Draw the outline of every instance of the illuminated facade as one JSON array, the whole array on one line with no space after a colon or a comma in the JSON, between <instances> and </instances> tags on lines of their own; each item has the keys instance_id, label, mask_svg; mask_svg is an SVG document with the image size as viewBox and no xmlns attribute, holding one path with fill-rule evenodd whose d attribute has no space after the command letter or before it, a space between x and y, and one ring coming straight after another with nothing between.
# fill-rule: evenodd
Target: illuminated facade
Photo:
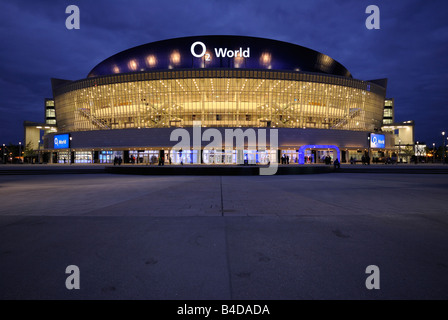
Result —
<instances>
[{"instance_id":1,"label":"illuminated facade","mask_svg":"<svg viewBox=\"0 0 448 320\"><path fill-rule=\"evenodd\" d=\"M386 98L384 101L384 106L383 121L383 125L388 125L394 123L394 99L392 98Z\"/></svg>"},{"instance_id":2,"label":"illuminated facade","mask_svg":"<svg viewBox=\"0 0 448 320\"><path fill-rule=\"evenodd\" d=\"M334 129L371 131L382 126L383 98L381 92L367 91L362 81L321 75L286 72L251 70L198 70L196 71L177 71L158 73L140 73L106 77L101 79L89 79L71 85L74 89L55 97L59 130L72 131L135 128L155 128L192 126L194 121L201 121L205 127L258 127Z\"/></svg>"},{"instance_id":3,"label":"illuminated facade","mask_svg":"<svg viewBox=\"0 0 448 320\"><path fill-rule=\"evenodd\" d=\"M383 123L384 101L387 83L386 79L366 81L354 79L348 70L335 60L319 52L293 44L267 39L236 36L202 36L173 39L151 43L121 52L101 62L89 73L87 78L75 81L52 79L58 133L69 133L73 136L82 132L98 135L100 131L109 132L110 137L118 140L121 132L124 138L114 144L109 142L87 143L87 139L82 143L76 144L74 137L73 146L81 152L102 151L107 147L109 151L156 150L173 146L162 136L177 127L191 128L194 121L200 121L203 127L226 128L275 128L279 130L280 147L297 149L304 144L315 144L315 141L301 141L302 131L309 129L319 129L314 136L320 144L337 145L347 150L365 148L367 144L366 134L380 130ZM349 139L326 141L325 137L337 136L333 132L338 130L345 135L349 132L365 133L358 141ZM140 142L136 145L138 130L144 130L148 135L157 134L160 142ZM52 144L53 133L45 137L45 149L51 152L57 151ZM286 138L286 129L294 129L294 135L299 137L295 144Z\"/></svg>"}]
</instances>

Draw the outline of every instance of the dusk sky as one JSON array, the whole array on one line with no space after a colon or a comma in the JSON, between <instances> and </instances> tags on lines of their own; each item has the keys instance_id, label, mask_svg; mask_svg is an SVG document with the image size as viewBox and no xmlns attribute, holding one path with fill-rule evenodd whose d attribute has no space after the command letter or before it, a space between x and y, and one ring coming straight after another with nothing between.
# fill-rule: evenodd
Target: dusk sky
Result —
<instances>
[{"instance_id":1,"label":"dusk sky","mask_svg":"<svg viewBox=\"0 0 448 320\"><path fill-rule=\"evenodd\" d=\"M448 90L447 85L448 59L448 1L379 1L345 0L333 1L313 0L307 1L183 0L157 1L145 0L137 1L97 0L93 1L19 0L9 1L1 0L0 33L1 41L0 62L0 120L0 143L17 143L23 140L23 120L44 122L44 98L52 96L50 78L76 80L85 78L91 69L101 61L123 50L149 42L185 36L206 35L241 35L268 38L294 43L327 54L345 66L356 79L365 80L388 78L387 97L395 98L395 121L416 120L415 139L432 146L433 141L439 146L442 140L441 131L448 131ZM80 30L69 30L65 27L66 7L73 4L80 8ZM380 8L380 30L369 30L365 27L366 7L373 4Z\"/></svg>"}]
</instances>

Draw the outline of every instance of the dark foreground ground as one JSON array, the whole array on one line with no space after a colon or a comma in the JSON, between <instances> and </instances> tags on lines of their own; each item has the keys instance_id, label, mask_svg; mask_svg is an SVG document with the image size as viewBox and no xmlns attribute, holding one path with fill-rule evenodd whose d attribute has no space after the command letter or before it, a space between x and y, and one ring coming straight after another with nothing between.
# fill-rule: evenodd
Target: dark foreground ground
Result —
<instances>
[{"instance_id":1,"label":"dark foreground ground","mask_svg":"<svg viewBox=\"0 0 448 320\"><path fill-rule=\"evenodd\" d=\"M264 300L341 299L448 299L448 178L447 174L331 173L283 176L156 176L93 174L0 175L0 299L107 299L196 300L233 299ZM80 290L68 290L65 285L67 265L77 265L80 270ZM368 290L365 284L369 264L380 268L380 290Z\"/></svg>"}]
</instances>

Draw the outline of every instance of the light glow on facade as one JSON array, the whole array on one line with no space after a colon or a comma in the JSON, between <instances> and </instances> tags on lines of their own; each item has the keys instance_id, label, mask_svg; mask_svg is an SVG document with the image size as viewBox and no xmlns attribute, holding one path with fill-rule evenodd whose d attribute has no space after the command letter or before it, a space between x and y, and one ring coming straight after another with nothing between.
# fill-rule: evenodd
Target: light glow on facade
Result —
<instances>
[{"instance_id":1,"label":"light glow on facade","mask_svg":"<svg viewBox=\"0 0 448 320\"><path fill-rule=\"evenodd\" d=\"M229 70L199 70L195 71L175 71L168 74L162 80L163 74L141 73L103 77L96 80L84 80L73 83L67 92L55 96L59 130L76 131L108 129L181 127L193 125L193 121L202 121L203 125L209 127L266 127L289 128L311 128L371 131L381 126L383 111L383 98L381 90L366 91L359 80L321 75L263 71Z\"/></svg>"}]
</instances>

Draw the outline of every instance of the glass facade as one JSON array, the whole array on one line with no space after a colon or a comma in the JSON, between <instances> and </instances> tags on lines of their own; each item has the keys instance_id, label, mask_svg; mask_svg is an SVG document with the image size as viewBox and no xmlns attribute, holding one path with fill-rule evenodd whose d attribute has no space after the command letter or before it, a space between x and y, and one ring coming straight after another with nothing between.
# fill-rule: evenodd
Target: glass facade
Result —
<instances>
[{"instance_id":1,"label":"glass facade","mask_svg":"<svg viewBox=\"0 0 448 320\"><path fill-rule=\"evenodd\" d=\"M276 150L267 150L263 151L251 150L203 150L203 163L210 164L234 164L239 162L243 163L247 160L247 164L267 164L272 161L272 162L276 161Z\"/></svg>"},{"instance_id":2,"label":"glass facade","mask_svg":"<svg viewBox=\"0 0 448 320\"><path fill-rule=\"evenodd\" d=\"M100 151L98 157L98 162L101 163L113 163L115 157L123 157L123 155L121 151Z\"/></svg>"},{"instance_id":3,"label":"glass facade","mask_svg":"<svg viewBox=\"0 0 448 320\"><path fill-rule=\"evenodd\" d=\"M75 155L74 162L77 163L93 163L93 159L92 152L88 151L87 152L83 151L80 152L78 151L74 153Z\"/></svg>"},{"instance_id":4,"label":"glass facade","mask_svg":"<svg viewBox=\"0 0 448 320\"><path fill-rule=\"evenodd\" d=\"M194 164L198 163L198 152L197 150L184 150L181 152L175 152L165 155L165 163L167 159L171 159L172 163L178 164L182 163L183 164ZM200 153L199 156L200 158Z\"/></svg>"},{"instance_id":5,"label":"glass facade","mask_svg":"<svg viewBox=\"0 0 448 320\"><path fill-rule=\"evenodd\" d=\"M54 100L50 99L46 99L45 104L46 107L54 107Z\"/></svg>"},{"instance_id":6,"label":"glass facade","mask_svg":"<svg viewBox=\"0 0 448 320\"><path fill-rule=\"evenodd\" d=\"M57 163L70 163L71 159L71 153L68 151L60 151L58 152L57 153Z\"/></svg>"},{"instance_id":7,"label":"glass facade","mask_svg":"<svg viewBox=\"0 0 448 320\"><path fill-rule=\"evenodd\" d=\"M385 107L393 107L393 100L391 99L385 99Z\"/></svg>"},{"instance_id":8,"label":"glass facade","mask_svg":"<svg viewBox=\"0 0 448 320\"><path fill-rule=\"evenodd\" d=\"M46 98L45 101L45 123L53 125L56 124L56 123L55 103L53 99Z\"/></svg>"},{"instance_id":9,"label":"glass facade","mask_svg":"<svg viewBox=\"0 0 448 320\"><path fill-rule=\"evenodd\" d=\"M345 130L370 131L382 126L385 89L374 84L346 77L296 72L257 70L230 70L179 70L125 74L86 79L68 83L54 90L58 130L62 132L108 129L177 127L192 126L194 121L201 121L203 127L267 127L341 129Z\"/></svg>"},{"instance_id":10,"label":"glass facade","mask_svg":"<svg viewBox=\"0 0 448 320\"><path fill-rule=\"evenodd\" d=\"M134 164L135 163L156 164L158 161L159 154L159 150L144 150L142 151L129 151L129 158L132 159L132 156L135 160Z\"/></svg>"},{"instance_id":11,"label":"glass facade","mask_svg":"<svg viewBox=\"0 0 448 320\"><path fill-rule=\"evenodd\" d=\"M383 124L390 124L394 123L394 100L392 99L387 98L384 102L383 122Z\"/></svg>"},{"instance_id":12,"label":"glass facade","mask_svg":"<svg viewBox=\"0 0 448 320\"><path fill-rule=\"evenodd\" d=\"M281 150L281 158L286 157L288 158L287 163L298 163L298 150ZM312 151L308 150L306 151L310 152Z\"/></svg>"}]
</instances>

